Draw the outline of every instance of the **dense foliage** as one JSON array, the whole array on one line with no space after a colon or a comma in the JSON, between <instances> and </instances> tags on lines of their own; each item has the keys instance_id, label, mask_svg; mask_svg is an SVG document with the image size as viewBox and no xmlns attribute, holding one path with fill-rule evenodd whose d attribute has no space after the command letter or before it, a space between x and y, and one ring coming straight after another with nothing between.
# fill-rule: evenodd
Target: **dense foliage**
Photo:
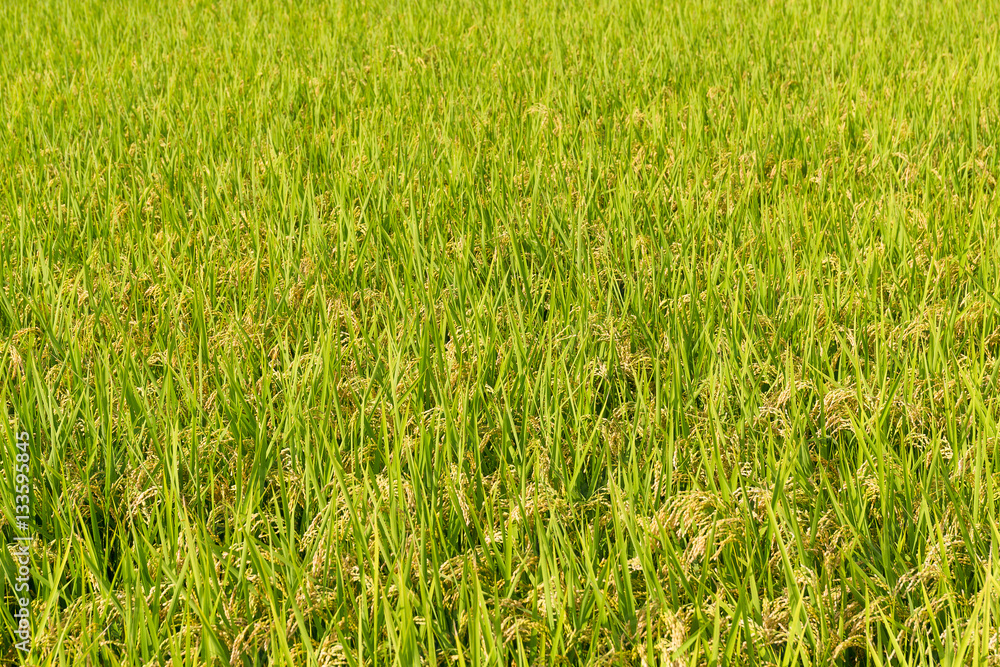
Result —
<instances>
[{"instance_id":1,"label":"dense foliage","mask_svg":"<svg viewBox=\"0 0 1000 667\"><path fill-rule=\"evenodd\" d=\"M666 6L636 1L199 2L16 0L0 5L0 399L6 405L3 498L11 496L15 431L33 436L34 664L87 665L981 664L1000 661L998 394L1000 243L997 194L1000 75L997 5L988 2L683 0ZM17 662L6 586L0 658ZM13 515L6 499L2 527L9 542Z\"/></svg>"}]
</instances>

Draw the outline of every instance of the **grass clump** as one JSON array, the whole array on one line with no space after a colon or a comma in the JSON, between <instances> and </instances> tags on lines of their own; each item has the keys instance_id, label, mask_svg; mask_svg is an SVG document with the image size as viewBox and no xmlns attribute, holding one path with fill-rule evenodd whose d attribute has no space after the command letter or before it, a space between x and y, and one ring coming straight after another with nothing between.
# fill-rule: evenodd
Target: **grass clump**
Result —
<instances>
[{"instance_id":1,"label":"grass clump","mask_svg":"<svg viewBox=\"0 0 1000 667\"><path fill-rule=\"evenodd\" d=\"M14 0L0 7L0 384L9 443L20 430L33 436L33 653L14 649L8 586L2 659L52 665L443 665L993 664L1000 659L996 535L1000 246L997 197L1000 70L997 16L986 3L811 2L508 2L87 2ZM13 445L2 450L6 484L13 485ZM5 503L3 533L11 539L13 509Z\"/></svg>"}]
</instances>

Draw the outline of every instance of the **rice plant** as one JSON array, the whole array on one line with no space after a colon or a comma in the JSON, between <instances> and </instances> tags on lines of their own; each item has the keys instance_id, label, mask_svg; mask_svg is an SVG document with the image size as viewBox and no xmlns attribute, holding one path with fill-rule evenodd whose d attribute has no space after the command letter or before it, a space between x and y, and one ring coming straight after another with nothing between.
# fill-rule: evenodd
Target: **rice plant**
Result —
<instances>
[{"instance_id":1,"label":"rice plant","mask_svg":"<svg viewBox=\"0 0 1000 667\"><path fill-rule=\"evenodd\" d=\"M350 665L1000 665L998 378L1000 371L1000 158L1000 12L994 2L814 0L590 0L141 1L11 0L0 5L0 394L6 409L0 455L4 544L21 535L18 466L30 457L31 651L19 649L14 546L5 556L0 662L39 665Z\"/></svg>"}]
</instances>

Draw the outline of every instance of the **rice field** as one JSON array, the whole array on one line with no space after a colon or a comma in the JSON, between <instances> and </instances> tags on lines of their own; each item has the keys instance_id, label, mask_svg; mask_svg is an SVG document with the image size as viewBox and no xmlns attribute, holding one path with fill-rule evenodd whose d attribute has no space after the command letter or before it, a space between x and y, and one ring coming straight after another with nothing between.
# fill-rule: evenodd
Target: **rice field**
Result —
<instances>
[{"instance_id":1,"label":"rice field","mask_svg":"<svg viewBox=\"0 0 1000 667\"><path fill-rule=\"evenodd\" d=\"M6 408L0 451L4 581L0 620L0 663L15 665L187 666L562 665L1000 665L1000 394L1000 201L1000 5L984 0L675 0L573 0L153 1L10 0L0 5L0 400Z\"/></svg>"}]
</instances>

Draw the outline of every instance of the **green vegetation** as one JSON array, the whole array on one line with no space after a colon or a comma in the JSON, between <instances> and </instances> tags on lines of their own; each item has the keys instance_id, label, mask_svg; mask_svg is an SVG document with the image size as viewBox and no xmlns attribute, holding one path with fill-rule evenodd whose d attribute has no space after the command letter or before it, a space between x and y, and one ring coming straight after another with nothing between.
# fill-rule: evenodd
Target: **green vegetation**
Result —
<instances>
[{"instance_id":1,"label":"green vegetation","mask_svg":"<svg viewBox=\"0 0 1000 667\"><path fill-rule=\"evenodd\" d=\"M164 2L13 0L0 6L0 399L7 409L2 446L3 540L13 540L15 432L32 435L34 648L27 659L13 647L13 562L6 556L0 660L58 665L923 665L1000 663L999 302L1000 61L996 4L972 2L686 0L662 7L629 0L514 2Z\"/></svg>"}]
</instances>

